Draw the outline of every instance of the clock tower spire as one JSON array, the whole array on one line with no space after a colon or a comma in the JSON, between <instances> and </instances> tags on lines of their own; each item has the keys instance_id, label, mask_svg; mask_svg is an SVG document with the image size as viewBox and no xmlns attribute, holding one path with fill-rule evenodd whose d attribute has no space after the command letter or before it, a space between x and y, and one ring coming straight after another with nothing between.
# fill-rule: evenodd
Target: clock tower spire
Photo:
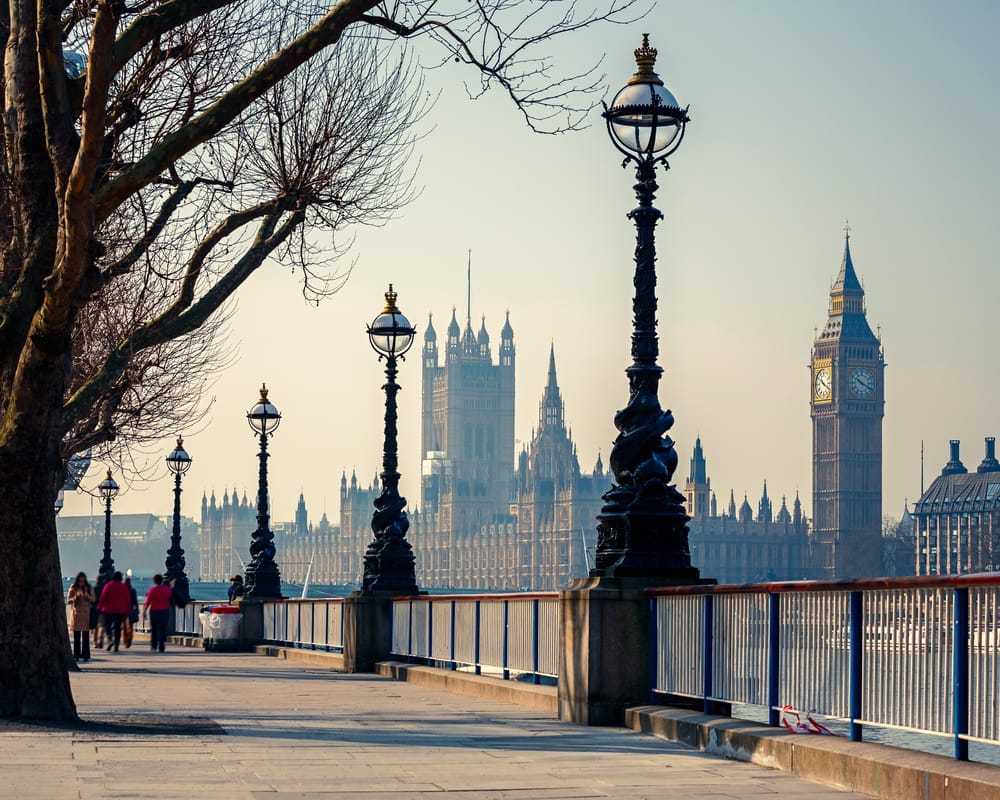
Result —
<instances>
[{"instance_id":1,"label":"clock tower spire","mask_svg":"<svg viewBox=\"0 0 1000 800\"><path fill-rule=\"evenodd\" d=\"M812 344L810 402L813 433L813 532L822 556L822 577L847 579L881 575L882 447L882 421L884 414L884 356L879 338L873 333L866 316L865 293L855 271L850 250L850 228L845 226L844 252L841 266L831 289L826 325Z\"/></svg>"}]
</instances>

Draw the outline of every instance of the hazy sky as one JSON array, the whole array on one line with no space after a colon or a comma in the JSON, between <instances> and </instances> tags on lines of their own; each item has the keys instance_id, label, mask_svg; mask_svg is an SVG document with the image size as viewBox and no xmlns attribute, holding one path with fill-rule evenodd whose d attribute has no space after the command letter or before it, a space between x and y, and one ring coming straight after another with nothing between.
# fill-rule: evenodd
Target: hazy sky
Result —
<instances>
[{"instance_id":1,"label":"hazy sky","mask_svg":"<svg viewBox=\"0 0 1000 800\"><path fill-rule=\"evenodd\" d=\"M844 219L850 219L853 261L865 287L869 321L881 329L887 365L884 435L884 513L897 516L920 492L920 446L925 441L927 484L947 461L949 438L961 438L963 461L973 470L983 456L983 436L1000 434L1000 378L990 355L997 340L998 228L994 218L1000 203L998 5L992 2L794 2L659 2L647 18L630 26L589 30L556 51L570 70L602 53L612 95L634 72L633 50L646 30L659 53L656 70L693 117L686 138L660 182L657 205L665 214L657 232L663 406L673 408L682 487L696 435L701 434L713 487L727 501L730 487L756 504L764 478L775 501L798 490L811 515L810 351L815 329L825 323L829 289L842 260ZM313 521L338 513L340 471L355 469L366 485L381 466L383 371L368 344L364 326L381 310L382 294L391 280L420 337L399 375L401 493L419 498L420 343L430 310L441 335L456 304L464 318L467 250L472 249L472 313L476 330L484 313L495 353L505 309L509 308L517 350L517 437L526 442L536 421L550 344L554 340L560 385L581 462L588 469L614 439L613 415L627 400L634 229L624 215L634 204L632 171L623 171L597 112L588 131L559 137L532 135L502 95L467 101L461 80L474 77L456 65L428 75L429 88L443 93L430 119L435 129L418 145L420 197L386 228L357 231L355 272L343 290L317 308L304 304L296 278L283 264L270 265L243 290L232 327L239 360L214 384L211 416L200 430L183 432L194 463L185 481L184 513L197 517L202 491L256 493L257 446L244 418L263 379L284 419L271 444L270 483L274 519L290 520L301 489ZM171 482L163 468L157 479L129 485L114 506L118 511L166 514L172 509ZM89 497L68 497L64 514L89 513ZM95 464L85 484L99 482L103 470Z\"/></svg>"}]
</instances>

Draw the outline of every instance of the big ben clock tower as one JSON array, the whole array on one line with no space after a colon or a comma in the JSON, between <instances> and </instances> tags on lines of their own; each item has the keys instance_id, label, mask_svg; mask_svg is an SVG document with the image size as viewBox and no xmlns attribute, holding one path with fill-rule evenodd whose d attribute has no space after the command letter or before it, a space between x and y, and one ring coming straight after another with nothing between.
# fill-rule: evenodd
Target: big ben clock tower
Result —
<instances>
[{"instance_id":1,"label":"big ben clock tower","mask_svg":"<svg viewBox=\"0 0 1000 800\"><path fill-rule=\"evenodd\" d=\"M882 447L882 421L884 414L884 361L881 343L868 324L865 311L864 291L854 270L849 245L849 228L845 228L844 260L831 291L827 323L812 347L810 390L813 440L813 533L821 554L822 573L826 578L849 579L881 575Z\"/></svg>"}]
</instances>

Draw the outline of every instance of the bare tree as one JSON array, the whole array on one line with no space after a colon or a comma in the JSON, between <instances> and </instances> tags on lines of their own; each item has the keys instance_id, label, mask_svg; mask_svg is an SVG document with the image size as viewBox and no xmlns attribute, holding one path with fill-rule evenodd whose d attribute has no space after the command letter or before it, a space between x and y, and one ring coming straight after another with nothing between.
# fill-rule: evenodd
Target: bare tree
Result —
<instances>
[{"instance_id":1,"label":"bare tree","mask_svg":"<svg viewBox=\"0 0 1000 800\"><path fill-rule=\"evenodd\" d=\"M473 96L495 84L508 94L531 127L549 132L576 128L591 102L592 73L558 77L546 52L549 41L600 21L622 21L634 0L608 0L599 12L583 13L569 0L380 3L342 0L326 7L306 0L278 4L254 0L69 0L11 0L0 9L0 36L4 37L4 144L0 160L0 398L0 553L0 715L63 719L76 717L65 660L68 648L53 509L68 453L90 446L117 447L163 432L155 426L187 388L177 378L188 373L196 385L219 366L219 312L252 272L275 260L294 266L311 300L335 290L346 275L336 262L351 242L342 231L352 224L383 224L411 193L407 163L423 108L422 69L407 48L408 40L423 36L435 44L441 59L459 60L473 67ZM307 234L327 230L326 241Z\"/></svg>"}]
</instances>

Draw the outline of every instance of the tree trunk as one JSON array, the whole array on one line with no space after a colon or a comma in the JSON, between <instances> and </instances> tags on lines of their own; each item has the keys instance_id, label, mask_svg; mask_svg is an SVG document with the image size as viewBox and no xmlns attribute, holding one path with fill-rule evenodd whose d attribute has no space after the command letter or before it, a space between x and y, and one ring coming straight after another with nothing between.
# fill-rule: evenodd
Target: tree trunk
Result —
<instances>
[{"instance_id":1,"label":"tree trunk","mask_svg":"<svg viewBox=\"0 0 1000 800\"><path fill-rule=\"evenodd\" d=\"M0 551L5 555L0 573L0 716L56 720L75 720L77 716L67 670L70 648L53 507L58 459L53 463L54 448L23 441L16 444L10 442L0 450Z\"/></svg>"}]
</instances>

